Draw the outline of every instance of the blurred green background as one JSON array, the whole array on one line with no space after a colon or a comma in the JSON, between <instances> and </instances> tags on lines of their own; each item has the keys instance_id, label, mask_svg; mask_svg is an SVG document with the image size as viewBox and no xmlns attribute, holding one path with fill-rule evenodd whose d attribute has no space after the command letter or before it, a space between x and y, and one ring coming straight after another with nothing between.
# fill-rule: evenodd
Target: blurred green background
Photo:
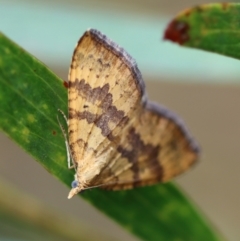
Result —
<instances>
[{"instance_id":1,"label":"blurred green background","mask_svg":"<svg viewBox=\"0 0 240 241\"><path fill-rule=\"evenodd\" d=\"M0 0L0 30L55 71L62 79L67 80L68 69L75 44L84 31L89 28L96 28L126 49L136 60L146 82L149 97L167 106L177 112L186 122L191 131L202 146L202 153L201 162L190 171L175 180L203 211L229 241L240 240L240 212L239 208L240 198L239 186L240 182L239 172L240 168L240 146L239 142L240 132L240 115L239 111L240 95L239 79L240 73L240 61L215 54L184 48L162 40L163 33L166 26L176 13L184 9L207 1L197 1L185 0L176 2L172 0L123 1L93 0L83 1L79 0L61 1L6 1ZM62 210L80 220L93 230L100 230L107 233L114 240L138 240L132 236L81 199L67 200L68 189L54 178L5 136L0 134L0 176L19 189L28 193L58 210Z\"/></svg>"}]
</instances>

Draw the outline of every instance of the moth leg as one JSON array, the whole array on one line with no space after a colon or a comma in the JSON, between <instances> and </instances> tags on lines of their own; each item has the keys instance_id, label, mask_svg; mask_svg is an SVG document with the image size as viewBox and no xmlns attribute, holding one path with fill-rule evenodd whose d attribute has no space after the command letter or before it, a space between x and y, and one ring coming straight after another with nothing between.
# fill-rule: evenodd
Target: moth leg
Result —
<instances>
[{"instance_id":1,"label":"moth leg","mask_svg":"<svg viewBox=\"0 0 240 241\"><path fill-rule=\"evenodd\" d=\"M66 132L64 128L60 122L57 114L57 119L63 135L65 140L66 149L67 153L67 158L68 168L70 169L75 168L74 162L72 161L70 149L67 137ZM63 116L67 124L68 124L68 121L66 116L59 108L58 110Z\"/></svg>"},{"instance_id":2,"label":"moth leg","mask_svg":"<svg viewBox=\"0 0 240 241\"><path fill-rule=\"evenodd\" d=\"M61 113L65 120L67 125L68 125L68 119L65 114L62 110L58 109L59 112ZM60 126L62 125L60 124L59 122Z\"/></svg>"}]
</instances>

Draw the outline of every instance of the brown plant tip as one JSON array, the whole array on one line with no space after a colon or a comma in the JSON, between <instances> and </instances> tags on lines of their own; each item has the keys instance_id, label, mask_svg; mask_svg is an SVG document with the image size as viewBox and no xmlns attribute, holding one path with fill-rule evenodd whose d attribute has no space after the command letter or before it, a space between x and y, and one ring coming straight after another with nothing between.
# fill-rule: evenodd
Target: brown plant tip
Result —
<instances>
[{"instance_id":1,"label":"brown plant tip","mask_svg":"<svg viewBox=\"0 0 240 241\"><path fill-rule=\"evenodd\" d=\"M64 81L63 83L64 87L68 89L69 85L67 81Z\"/></svg>"},{"instance_id":2,"label":"brown plant tip","mask_svg":"<svg viewBox=\"0 0 240 241\"><path fill-rule=\"evenodd\" d=\"M227 2L223 2L222 4L222 8L223 10L227 10L229 6L229 3Z\"/></svg>"},{"instance_id":3,"label":"brown plant tip","mask_svg":"<svg viewBox=\"0 0 240 241\"><path fill-rule=\"evenodd\" d=\"M56 131L54 129L52 132L53 135L56 135Z\"/></svg>"},{"instance_id":4,"label":"brown plant tip","mask_svg":"<svg viewBox=\"0 0 240 241\"><path fill-rule=\"evenodd\" d=\"M181 45L182 45L189 40L189 33L188 35L189 29L189 25L182 21L174 20L172 21L171 21L166 29L164 34L164 38L165 40L169 40L173 42L175 42Z\"/></svg>"}]
</instances>

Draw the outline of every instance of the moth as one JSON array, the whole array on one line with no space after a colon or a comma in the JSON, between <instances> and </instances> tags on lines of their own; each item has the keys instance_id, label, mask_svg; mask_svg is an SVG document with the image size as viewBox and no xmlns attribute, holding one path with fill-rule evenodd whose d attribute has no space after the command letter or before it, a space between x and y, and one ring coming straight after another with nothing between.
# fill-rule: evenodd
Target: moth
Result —
<instances>
[{"instance_id":1,"label":"moth","mask_svg":"<svg viewBox=\"0 0 240 241\"><path fill-rule=\"evenodd\" d=\"M84 33L78 42L73 55L68 77L68 118L64 117L68 124L68 138L61 125L65 140L68 156L68 167L75 169L74 179L68 198L71 198L78 193L89 188L98 187L110 190L117 190L128 189L167 181L187 170L198 159L199 149L197 142L193 139L182 120L174 113L165 107L148 100L145 90L145 85L140 72L135 61L126 51L97 30L91 29Z\"/></svg>"}]
</instances>

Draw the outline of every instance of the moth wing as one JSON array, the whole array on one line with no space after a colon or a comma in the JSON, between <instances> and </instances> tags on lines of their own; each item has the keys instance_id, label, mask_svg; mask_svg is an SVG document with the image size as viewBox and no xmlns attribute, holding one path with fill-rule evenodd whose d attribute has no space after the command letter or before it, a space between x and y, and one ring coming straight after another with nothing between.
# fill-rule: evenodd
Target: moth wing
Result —
<instances>
[{"instance_id":1,"label":"moth wing","mask_svg":"<svg viewBox=\"0 0 240 241\"><path fill-rule=\"evenodd\" d=\"M82 37L75 48L69 73L68 105L69 109L69 140L71 152L74 161L85 168L80 170L82 174L89 175L85 178L91 180L91 177L98 173L103 166L108 164L108 156L115 152L115 148L118 146L117 141L122 137L118 130L113 138L113 131L118 127L128 125L132 117L135 116L144 101L144 84L135 62L123 49L96 30L88 30Z\"/></svg>"},{"instance_id":2,"label":"moth wing","mask_svg":"<svg viewBox=\"0 0 240 241\"><path fill-rule=\"evenodd\" d=\"M189 132L186 128L183 122L176 114L164 107L151 102L148 102L144 108L143 108L140 116L136 116L131 126L127 127L126 133L122 135L123 139L117 149L116 157L111 166L111 163L103 169L99 176L95 178L95 184L93 181L92 185L99 185L104 184L102 188L112 190L127 189L139 186L143 186L160 182L165 182L184 172L189 168L198 160L199 148L197 143L191 136Z\"/></svg>"}]
</instances>

